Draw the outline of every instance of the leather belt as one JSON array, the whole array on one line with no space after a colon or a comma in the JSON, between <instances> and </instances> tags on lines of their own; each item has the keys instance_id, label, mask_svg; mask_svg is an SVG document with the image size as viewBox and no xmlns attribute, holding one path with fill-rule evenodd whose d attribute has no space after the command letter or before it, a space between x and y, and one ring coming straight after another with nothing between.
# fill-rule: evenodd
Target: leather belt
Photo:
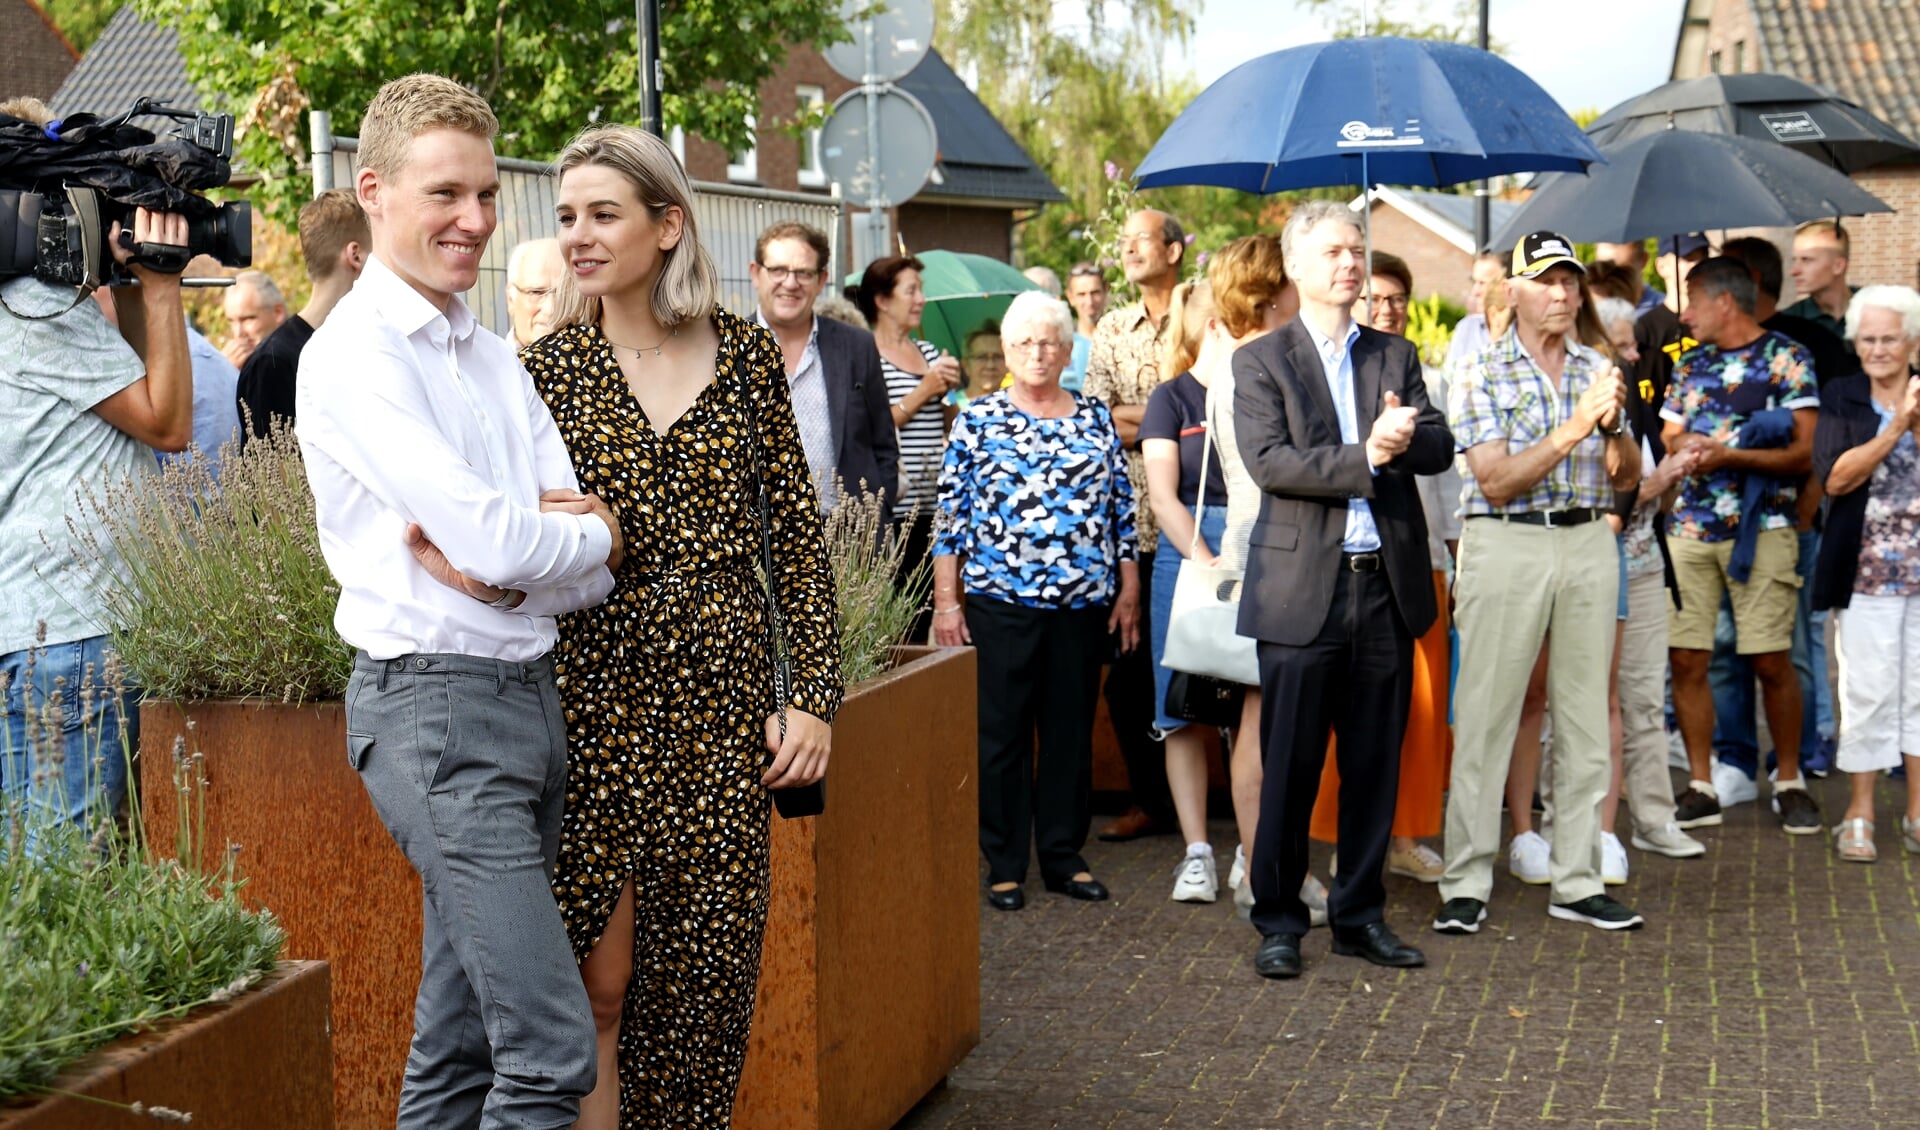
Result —
<instances>
[{"instance_id":1,"label":"leather belt","mask_svg":"<svg viewBox=\"0 0 1920 1130\"><path fill-rule=\"evenodd\" d=\"M1378 552L1367 552L1355 554L1343 553L1341 562L1343 569L1357 573L1371 573L1380 572L1384 567L1382 555Z\"/></svg>"},{"instance_id":2,"label":"leather belt","mask_svg":"<svg viewBox=\"0 0 1920 1130\"><path fill-rule=\"evenodd\" d=\"M1488 514L1472 514L1465 517L1475 519L1496 519L1506 522L1549 528L1555 528L1576 526L1600 519L1606 512L1593 508L1577 508L1556 511Z\"/></svg>"}]
</instances>

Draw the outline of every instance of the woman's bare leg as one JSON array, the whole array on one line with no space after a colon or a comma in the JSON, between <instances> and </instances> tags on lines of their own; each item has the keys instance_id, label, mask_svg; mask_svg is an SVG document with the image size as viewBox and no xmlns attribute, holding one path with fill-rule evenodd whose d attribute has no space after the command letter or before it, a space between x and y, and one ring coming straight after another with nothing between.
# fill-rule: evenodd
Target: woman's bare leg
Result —
<instances>
[{"instance_id":1,"label":"woman's bare leg","mask_svg":"<svg viewBox=\"0 0 1920 1130\"><path fill-rule=\"evenodd\" d=\"M576 1130L617 1130L619 1123L620 1082L618 1076L617 1051L623 1008L634 965L636 922L634 887L631 877L624 885L598 944L580 965L596 1028L597 1072L595 1089L582 1100Z\"/></svg>"}]
</instances>

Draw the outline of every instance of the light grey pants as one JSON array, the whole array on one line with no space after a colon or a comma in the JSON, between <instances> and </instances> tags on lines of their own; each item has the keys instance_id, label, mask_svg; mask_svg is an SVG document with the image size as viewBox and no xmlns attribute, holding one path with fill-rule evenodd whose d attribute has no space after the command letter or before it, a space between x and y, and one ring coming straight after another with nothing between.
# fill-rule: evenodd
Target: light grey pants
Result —
<instances>
[{"instance_id":1,"label":"light grey pants","mask_svg":"<svg viewBox=\"0 0 1920 1130\"><path fill-rule=\"evenodd\" d=\"M565 725L550 662L514 663L461 655L420 654L380 661L359 654L347 693L348 754L384 824L423 879L422 972L397 1124L403 1130L569 1127L596 1079L595 1031L585 991L550 886L558 846L566 773Z\"/></svg>"}]
</instances>

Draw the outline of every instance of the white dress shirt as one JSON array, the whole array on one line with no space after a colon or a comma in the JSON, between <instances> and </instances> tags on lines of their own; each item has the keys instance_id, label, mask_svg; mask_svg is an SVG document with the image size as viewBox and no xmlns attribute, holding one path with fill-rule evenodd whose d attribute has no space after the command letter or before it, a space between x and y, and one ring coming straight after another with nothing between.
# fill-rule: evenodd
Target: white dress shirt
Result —
<instances>
[{"instance_id":1,"label":"white dress shirt","mask_svg":"<svg viewBox=\"0 0 1920 1130\"><path fill-rule=\"evenodd\" d=\"M1302 318L1300 323L1306 327L1319 355L1335 407L1343 444L1358 444L1363 440L1358 431L1354 369L1350 350L1360 334L1358 325L1350 322L1343 342L1337 343L1322 335L1312 322ZM1376 524L1371 514L1370 504L1363 498L1348 499L1348 511L1342 546L1343 551L1352 554L1378 551L1381 544ZM1369 464L1370 473L1379 473Z\"/></svg>"},{"instance_id":2,"label":"white dress shirt","mask_svg":"<svg viewBox=\"0 0 1920 1130\"><path fill-rule=\"evenodd\" d=\"M825 384L823 361L818 346L819 320L817 314L812 321L808 341L799 364L788 374L791 402L822 513L830 511L837 502L835 473L836 457L829 400ZM753 317L754 324L771 328L757 309Z\"/></svg>"},{"instance_id":3,"label":"white dress shirt","mask_svg":"<svg viewBox=\"0 0 1920 1130\"><path fill-rule=\"evenodd\" d=\"M445 315L374 256L300 356L296 428L315 500L322 553L342 589L334 625L347 642L379 660L416 652L464 654L522 663L550 651L556 639L555 615L602 602L615 583L606 565L612 535L599 517L539 512L539 495L549 488L577 489L577 478L551 416L508 343L479 325L461 297L454 296ZM457 569L474 580L527 593L522 605L503 612L436 581L418 564L403 540L408 523L417 523Z\"/></svg>"}]
</instances>

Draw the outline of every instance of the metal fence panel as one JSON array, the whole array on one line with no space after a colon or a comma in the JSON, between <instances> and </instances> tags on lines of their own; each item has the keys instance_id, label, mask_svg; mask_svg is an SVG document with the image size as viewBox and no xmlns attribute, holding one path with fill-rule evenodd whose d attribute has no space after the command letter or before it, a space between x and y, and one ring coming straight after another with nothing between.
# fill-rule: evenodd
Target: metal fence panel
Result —
<instances>
[{"instance_id":1,"label":"metal fence panel","mask_svg":"<svg viewBox=\"0 0 1920 1130\"><path fill-rule=\"evenodd\" d=\"M756 302L748 271L758 234L774 222L797 219L829 234L834 251L827 278L837 280L841 274L841 202L834 198L743 186L694 181L694 208L701 241L713 258L722 280L722 305L742 317L754 311ZM483 255L478 283L466 298L480 322L503 336L510 330L505 302L506 264L513 248L522 241L557 235L554 209L556 184L547 164L511 158L497 159L502 184L497 201L498 226ZM333 185L345 187L353 183L353 161L357 138L332 136L332 151L314 153L316 165L330 161ZM322 178L316 178L316 192L323 186Z\"/></svg>"}]
</instances>

